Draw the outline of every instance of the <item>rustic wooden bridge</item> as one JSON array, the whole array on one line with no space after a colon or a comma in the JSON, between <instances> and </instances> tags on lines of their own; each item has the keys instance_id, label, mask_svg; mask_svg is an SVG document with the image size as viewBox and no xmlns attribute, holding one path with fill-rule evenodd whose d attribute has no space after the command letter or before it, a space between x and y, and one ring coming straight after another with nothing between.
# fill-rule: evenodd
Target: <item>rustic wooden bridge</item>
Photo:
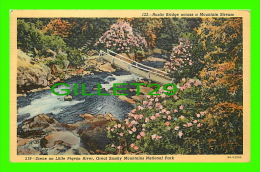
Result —
<instances>
[{"instance_id":1,"label":"rustic wooden bridge","mask_svg":"<svg viewBox=\"0 0 260 172\"><path fill-rule=\"evenodd\" d=\"M99 54L99 57L103 59L120 68L140 76L161 84L165 84L172 83L173 79L169 77L167 72L160 70L156 68L151 67L140 63L116 53L110 50L107 50L107 52L101 50Z\"/></svg>"}]
</instances>

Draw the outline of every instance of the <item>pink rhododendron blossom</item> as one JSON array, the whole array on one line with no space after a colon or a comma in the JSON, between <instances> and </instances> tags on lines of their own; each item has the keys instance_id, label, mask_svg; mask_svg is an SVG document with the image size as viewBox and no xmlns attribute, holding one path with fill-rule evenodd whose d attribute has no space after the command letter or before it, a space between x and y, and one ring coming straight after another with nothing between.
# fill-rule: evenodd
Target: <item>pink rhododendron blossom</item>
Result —
<instances>
[{"instance_id":1,"label":"pink rhododendron blossom","mask_svg":"<svg viewBox=\"0 0 260 172\"><path fill-rule=\"evenodd\" d=\"M151 136L151 137L153 140L157 138L155 137L158 135L154 134L152 135Z\"/></svg>"},{"instance_id":2,"label":"pink rhododendron blossom","mask_svg":"<svg viewBox=\"0 0 260 172\"><path fill-rule=\"evenodd\" d=\"M136 138L138 139L141 139L141 136L139 135L138 134Z\"/></svg>"},{"instance_id":3,"label":"pink rhododendron blossom","mask_svg":"<svg viewBox=\"0 0 260 172\"><path fill-rule=\"evenodd\" d=\"M134 120L132 120L131 123L132 125L137 124L138 124L138 122Z\"/></svg>"},{"instance_id":4,"label":"pink rhododendron blossom","mask_svg":"<svg viewBox=\"0 0 260 172\"><path fill-rule=\"evenodd\" d=\"M143 137L145 137L145 132L140 132L140 136Z\"/></svg>"},{"instance_id":5,"label":"pink rhododendron blossom","mask_svg":"<svg viewBox=\"0 0 260 172\"><path fill-rule=\"evenodd\" d=\"M197 80L196 80L194 84L194 86L197 86L201 85L201 81Z\"/></svg>"},{"instance_id":6,"label":"pink rhododendron blossom","mask_svg":"<svg viewBox=\"0 0 260 172\"><path fill-rule=\"evenodd\" d=\"M176 101L178 98L179 97L175 94L174 93L173 97Z\"/></svg>"},{"instance_id":7,"label":"pink rhododendron blossom","mask_svg":"<svg viewBox=\"0 0 260 172\"><path fill-rule=\"evenodd\" d=\"M135 116L131 113L128 113L128 116Z\"/></svg>"},{"instance_id":8,"label":"pink rhododendron blossom","mask_svg":"<svg viewBox=\"0 0 260 172\"><path fill-rule=\"evenodd\" d=\"M156 138L154 139L158 140L162 138L162 136L156 135Z\"/></svg>"},{"instance_id":9,"label":"pink rhododendron blossom","mask_svg":"<svg viewBox=\"0 0 260 172\"><path fill-rule=\"evenodd\" d=\"M102 44L106 43L105 44L105 46L108 48L112 47L118 51L121 52L130 52L129 50L133 48L137 49L142 50L147 47L147 43L144 37L143 38L140 34L134 33L132 28L129 23L124 21L121 21L111 25L110 29L101 36L98 41L95 45Z\"/></svg>"},{"instance_id":10,"label":"pink rhododendron blossom","mask_svg":"<svg viewBox=\"0 0 260 172\"><path fill-rule=\"evenodd\" d=\"M183 135L183 132L181 131L180 132L179 130L178 135L180 139Z\"/></svg>"},{"instance_id":11,"label":"pink rhododendron blossom","mask_svg":"<svg viewBox=\"0 0 260 172\"><path fill-rule=\"evenodd\" d=\"M201 127L202 125L200 122L198 125L197 123L197 127Z\"/></svg>"},{"instance_id":12,"label":"pink rhododendron blossom","mask_svg":"<svg viewBox=\"0 0 260 172\"><path fill-rule=\"evenodd\" d=\"M134 109L130 112L135 113L136 113L136 109Z\"/></svg>"},{"instance_id":13,"label":"pink rhododendron blossom","mask_svg":"<svg viewBox=\"0 0 260 172\"><path fill-rule=\"evenodd\" d=\"M136 120L139 119L139 115L134 115L134 119Z\"/></svg>"},{"instance_id":14,"label":"pink rhododendron blossom","mask_svg":"<svg viewBox=\"0 0 260 172\"><path fill-rule=\"evenodd\" d=\"M162 107L161 103L156 103L155 108L158 109L156 110L163 109L163 105Z\"/></svg>"},{"instance_id":15,"label":"pink rhododendron blossom","mask_svg":"<svg viewBox=\"0 0 260 172\"><path fill-rule=\"evenodd\" d=\"M189 82L192 83L194 82L194 79L189 79Z\"/></svg>"},{"instance_id":16,"label":"pink rhododendron blossom","mask_svg":"<svg viewBox=\"0 0 260 172\"><path fill-rule=\"evenodd\" d=\"M134 146L134 149L137 150L140 148L138 146Z\"/></svg>"},{"instance_id":17,"label":"pink rhododendron blossom","mask_svg":"<svg viewBox=\"0 0 260 172\"><path fill-rule=\"evenodd\" d=\"M168 122L165 122L165 125L168 126L170 125L170 122L166 121Z\"/></svg>"},{"instance_id":18,"label":"pink rhododendron blossom","mask_svg":"<svg viewBox=\"0 0 260 172\"><path fill-rule=\"evenodd\" d=\"M178 118L182 119L186 118L182 115Z\"/></svg>"},{"instance_id":19,"label":"pink rhododendron blossom","mask_svg":"<svg viewBox=\"0 0 260 172\"><path fill-rule=\"evenodd\" d=\"M203 116L207 113L204 112L200 112L201 116Z\"/></svg>"},{"instance_id":20,"label":"pink rhododendron blossom","mask_svg":"<svg viewBox=\"0 0 260 172\"><path fill-rule=\"evenodd\" d=\"M190 121L188 124L187 122L187 127L191 127L192 125L192 123Z\"/></svg>"},{"instance_id":21,"label":"pink rhododendron blossom","mask_svg":"<svg viewBox=\"0 0 260 172\"><path fill-rule=\"evenodd\" d=\"M134 126L132 129L133 132L136 132L137 130Z\"/></svg>"},{"instance_id":22,"label":"pink rhododendron blossom","mask_svg":"<svg viewBox=\"0 0 260 172\"><path fill-rule=\"evenodd\" d=\"M159 113L156 113L155 116L156 117L158 118L160 115Z\"/></svg>"},{"instance_id":23,"label":"pink rhododendron blossom","mask_svg":"<svg viewBox=\"0 0 260 172\"><path fill-rule=\"evenodd\" d=\"M148 103L148 101L143 101L143 105L149 104Z\"/></svg>"},{"instance_id":24,"label":"pink rhododendron blossom","mask_svg":"<svg viewBox=\"0 0 260 172\"><path fill-rule=\"evenodd\" d=\"M144 108L141 106L136 107L139 109L137 110L142 110Z\"/></svg>"},{"instance_id":25,"label":"pink rhododendron blossom","mask_svg":"<svg viewBox=\"0 0 260 172\"><path fill-rule=\"evenodd\" d=\"M155 120L157 118L155 116L151 116L150 118L151 120Z\"/></svg>"}]
</instances>

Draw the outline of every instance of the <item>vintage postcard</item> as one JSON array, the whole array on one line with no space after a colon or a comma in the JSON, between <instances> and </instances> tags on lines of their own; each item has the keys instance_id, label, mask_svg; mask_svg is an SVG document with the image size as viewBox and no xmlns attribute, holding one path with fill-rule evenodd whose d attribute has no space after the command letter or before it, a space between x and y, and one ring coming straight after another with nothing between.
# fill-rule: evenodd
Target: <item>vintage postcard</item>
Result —
<instances>
[{"instance_id":1,"label":"vintage postcard","mask_svg":"<svg viewBox=\"0 0 260 172\"><path fill-rule=\"evenodd\" d=\"M14 10L10 12L11 33L11 73L10 132L11 162L250 162L250 11L244 10Z\"/></svg>"}]
</instances>

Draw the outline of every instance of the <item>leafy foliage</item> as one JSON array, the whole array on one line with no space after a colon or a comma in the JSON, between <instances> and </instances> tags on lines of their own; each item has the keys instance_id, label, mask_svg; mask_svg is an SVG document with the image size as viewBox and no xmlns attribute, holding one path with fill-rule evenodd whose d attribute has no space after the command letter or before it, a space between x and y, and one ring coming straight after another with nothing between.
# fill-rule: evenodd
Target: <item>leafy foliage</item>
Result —
<instances>
[{"instance_id":1,"label":"leafy foliage","mask_svg":"<svg viewBox=\"0 0 260 172\"><path fill-rule=\"evenodd\" d=\"M20 48L26 52L35 52L35 48L36 50L40 50L43 54L47 49L53 49L51 50L57 51L61 48L64 48L66 45L64 41L60 37L52 35L46 35L39 30L35 27L35 24L27 22L26 22L23 20L19 20L17 21L18 35L17 39L18 43L18 48Z\"/></svg>"},{"instance_id":2,"label":"leafy foliage","mask_svg":"<svg viewBox=\"0 0 260 172\"><path fill-rule=\"evenodd\" d=\"M79 49L82 48L82 50L89 50L98 48L94 45L102 35L102 34L108 30L112 24L116 22L117 19L113 18L67 18L63 20L65 20L72 24L73 25L67 38L66 36L64 39L68 47L75 48Z\"/></svg>"},{"instance_id":3,"label":"leafy foliage","mask_svg":"<svg viewBox=\"0 0 260 172\"><path fill-rule=\"evenodd\" d=\"M67 49L68 58L67 56L67 58L70 63L71 66L74 67L82 66L84 64L84 60L81 53L76 49Z\"/></svg>"},{"instance_id":4,"label":"leafy foliage","mask_svg":"<svg viewBox=\"0 0 260 172\"><path fill-rule=\"evenodd\" d=\"M179 40L179 38L184 38L189 39L189 37L184 37L184 35L191 34L195 34L194 29L198 27L201 21L201 19L197 18L189 18L185 19L181 18L164 18L166 19L162 19L162 27L157 31L157 35L156 46L159 48L170 51L171 50L173 45L176 44L178 44Z\"/></svg>"},{"instance_id":5,"label":"leafy foliage","mask_svg":"<svg viewBox=\"0 0 260 172\"><path fill-rule=\"evenodd\" d=\"M193 61L191 52L192 46L192 44L186 39L181 39L179 40L180 44L173 47L171 56L170 57L170 62L168 62L165 64L165 68L167 72L168 72L170 77L175 78L176 82L180 81L180 80L183 76L184 78L189 76L189 71L194 62Z\"/></svg>"},{"instance_id":6,"label":"leafy foliage","mask_svg":"<svg viewBox=\"0 0 260 172\"><path fill-rule=\"evenodd\" d=\"M100 47L100 45L119 53L127 52L127 53L131 52L135 52L139 50L143 50L147 47L147 43L144 37L143 37L139 34L135 34L132 27L131 27L129 23L123 21L119 21L119 22L112 25L109 30L104 33L99 39L97 43Z\"/></svg>"},{"instance_id":7,"label":"leafy foliage","mask_svg":"<svg viewBox=\"0 0 260 172\"><path fill-rule=\"evenodd\" d=\"M63 20L59 18L55 19L54 19L50 21L47 25L43 27L43 32L48 34L51 35L57 35L63 37L68 37L68 35L69 35L72 28L73 28L73 24L72 24L65 20Z\"/></svg>"},{"instance_id":8,"label":"leafy foliage","mask_svg":"<svg viewBox=\"0 0 260 172\"><path fill-rule=\"evenodd\" d=\"M67 55L57 54L55 59L50 62L62 68L78 67L84 64L83 54L91 50L96 50L107 48L119 53L129 53L142 54L146 51L155 48L171 51L171 55L165 64L165 68L178 86L178 93L172 97L162 94L163 90L159 90L160 96L148 96L136 106L123 122L112 122L107 129L108 136L113 143L106 146L109 153L120 154L130 153L135 154L237 154L243 153L243 79L242 74L243 62L242 18L236 18L131 18L122 19L110 18L73 18L41 19L33 19L18 19L18 47L27 52L32 52L44 56L47 49L57 52L61 49L65 50Z\"/></svg>"},{"instance_id":9,"label":"leafy foliage","mask_svg":"<svg viewBox=\"0 0 260 172\"><path fill-rule=\"evenodd\" d=\"M211 149L207 146L207 142L202 134L205 130L205 126L204 119L206 114L199 105L197 105L196 99L200 96L201 84L200 80L189 79L188 81L184 80L181 84L181 91L179 91L177 95L169 96L163 94L163 90L161 88L157 93L162 94L159 96L147 96L145 100L128 114L128 117L121 124L114 122L107 128L109 137L114 141L110 146L116 148L116 153L130 153L128 152L137 153L160 154L197 154L205 152ZM193 97L189 99L186 98L187 95L192 95Z\"/></svg>"},{"instance_id":10,"label":"leafy foliage","mask_svg":"<svg viewBox=\"0 0 260 172\"><path fill-rule=\"evenodd\" d=\"M242 87L242 22L240 18L215 19L209 18L205 18L196 30L196 34L192 38L193 45L186 39L181 39L180 44L173 47L173 52L166 67L168 71L177 80L179 87L178 93L172 97L163 95L159 96L149 97L142 101L140 105L131 112L126 120L120 123L112 123L108 128L108 135L113 142L107 149L113 148L115 154L133 153L138 154L142 153L149 154L239 154L243 153L243 109L242 104L243 100ZM194 61L198 62L194 70ZM196 71L197 74L191 74L190 71Z\"/></svg>"},{"instance_id":11,"label":"leafy foliage","mask_svg":"<svg viewBox=\"0 0 260 172\"><path fill-rule=\"evenodd\" d=\"M158 18L127 18L126 21L128 21L135 30L143 35L144 35L145 38L147 43L148 49L152 49L155 48L156 44L157 34L158 30L162 27L162 20L164 19Z\"/></svg>"}]
</instances>

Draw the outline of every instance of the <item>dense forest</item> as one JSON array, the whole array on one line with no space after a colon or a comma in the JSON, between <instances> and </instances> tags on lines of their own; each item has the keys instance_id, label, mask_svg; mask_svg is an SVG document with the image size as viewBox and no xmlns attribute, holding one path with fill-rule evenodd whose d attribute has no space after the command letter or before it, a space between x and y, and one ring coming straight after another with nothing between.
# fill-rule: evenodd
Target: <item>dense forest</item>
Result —
<instances>
[{"instance_id":1,"label":"dense forest","mask_svg":"<svg viewBox=\"0 0 260 172\"><path fill-rule=\"evenodd\" d=\"M242 18L21 18L17 20L18 38L18 49L27 54L34 59L39 59L35 63L51 70L55 67L57 72L51 73L57 77L62 78L66 69L77 70L83 66L86 59L94 55L98 55L100 50L110 49L118 53L133 54L141 61L153 54L163 54L168 58L164 65L164 69L179 87L177 94L169 96L163 94L156 96L147 96L136 104L136 108L131 111L123 121L112 121L106 128L107 136L111 142L106 146L105 153L116 154L138 154L142 153L147 154L243 154L243 81L242 74L243 62ZM18 88L26 88L21 83ZM159 93L164 90L160 89Z\"/></svg>"}]
</instances>

